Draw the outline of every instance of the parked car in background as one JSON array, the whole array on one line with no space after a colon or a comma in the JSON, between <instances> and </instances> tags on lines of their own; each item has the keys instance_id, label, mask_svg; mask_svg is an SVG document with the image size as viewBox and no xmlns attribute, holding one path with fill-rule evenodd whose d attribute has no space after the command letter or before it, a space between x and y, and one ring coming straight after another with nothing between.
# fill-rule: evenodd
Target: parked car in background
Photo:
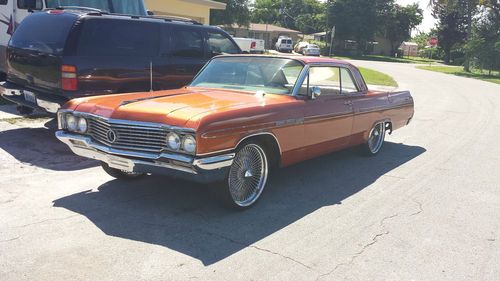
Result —
<instances>
[{"instance_id":1,"label":"parked car in background","mask_svg":"<svg viewBox=\"0 0 500 281\"><path fill-rule=\"evenodd\" d=\"M261 39L247 38L233 37L233 39L238 45L242 51L243 52L250 53L263 54L265 51L265 41Z\"/></svg>"},{"instance_id":2,"label":"parked car in background","mask_svg":"<svg viewBox=\"0 0 500 281\"><path fill-rule=\"evenodd\" d=\"M390 133L408 124L414 115L413 99L408 91L392 92L369 91L357 68L346 62L326 58L240 55L236 56L220 56L211 60L188 86L181 89L148 93L135 93L70 100L58 114L60 130L55 135L78 155L101 161L103 169L112 176L121 179L132 179L148 174L161 174L202 182L221 182L219 189L225 199L234 207L245 208L253 205L259 198L266 185L272 167L286 166L334 151L358 145L368 155L377 155L383 146L386 132Z\"/></svg>"},{"instance_id":3,"label":"parked car in background","mask_svg":"<svg viewBox=\"0 0 500 281\"><path fill-rule=\"evenodd\" d=\"M0 92L4 98L18 104L21 113L28 114L36 107L55 114L61 105L73 98L136 91L144 91L177 88L188 84L195 75L210 58L216 55L241 53L240 48L228 34L219 28L206 26L192 20L177 18L163 18L117 15L81 10L62 10L58 9L35 13L26 18L13 35L7 50L7 81L0 84Z\"/></svg>"},{"instance_id":4,"label":"parked car in background","mask_svg":"<svg viewBox=\"0 0 500 281\"><path fill-rule=\"evenodd\" d=\"M301 54L302 54L302 49L308 46L310 42L302 41L296 44L294 48L294 52Z\"/></svg>"},{"instance_id":5,"label":"parked car in background","mask_svg":"<svg viewBox=\"0 0 500 281\"><path fill-rule=\"evenodd\" d=\"M293 41L290 37L284 36L280 36L277 40L276 44L275 45L275 49L279 52L286 52L291 53L293 49Z\"/></svg>"},{"instance_id":6,"label":"parked car in background","mask_svg":"<svg viewBox=\"0 0 500 281\"><path fill-rule=\"evenodd\" d=\"M308 44L306 47L302 48L301 53L306 56L320 56L321 52L319 46L318 46L314 44Z\"/></svg>"},{"instance_id":7,"label":"parked car in background","mask_svg":"<svg viewBox=\"0 0 500 281\"><path fill-rule=\"evenodd\" d=\"M6 56L6 48L11 36L17 27L31 12L48 8L54 8L70 6L86 7L90 8L99 9L100 11L112 13L145 16L147 13L143 0L5 0L0 2L0 77L4 77L6 72L6 64L5 60ZM48 29L44 32L50 32Z\"/></svg>"}]
</instances>

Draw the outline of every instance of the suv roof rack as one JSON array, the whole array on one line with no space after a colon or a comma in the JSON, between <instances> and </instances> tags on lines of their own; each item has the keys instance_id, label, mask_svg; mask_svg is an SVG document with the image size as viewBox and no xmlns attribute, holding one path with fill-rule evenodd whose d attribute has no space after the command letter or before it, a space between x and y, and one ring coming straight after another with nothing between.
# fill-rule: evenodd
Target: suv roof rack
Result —
<instances>
[{"instance_id":1,"label":"suv roof rack","mask_svg":"<svg viewBox=\"0 0 500 281\"><path fill-rule=\"evenodd\" d=\"M150 16L132 15L115 13L111 13L107 11L94 8L78 6L57 6L59 7L44 9L47 10L74 10L78 11L87 12L86 14L91 15L107 15L127 17L138 19L144 18L145 19L153 19L172 22L179 22L190 23L196 25L203 25L203 24L195 20L189 18L174 16L167 15L155 16Z\"/></svg>"}]
</instances>

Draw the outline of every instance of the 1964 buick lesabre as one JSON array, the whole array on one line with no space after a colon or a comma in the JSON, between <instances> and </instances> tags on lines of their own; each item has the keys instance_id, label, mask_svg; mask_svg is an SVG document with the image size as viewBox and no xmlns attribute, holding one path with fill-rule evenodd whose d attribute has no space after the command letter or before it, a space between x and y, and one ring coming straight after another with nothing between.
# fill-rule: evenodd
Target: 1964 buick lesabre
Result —
<instances>
[{"instance_id":1,"label":"1964 buick lesabre","mask_svg":"<svg viewBox=\"0 0 500 281\"><path fill-rule=\"evenodd\" d=\"M220 187L230 205L242 208L249 207L257 201L265 187L272 167L285 166L348 147L359 146L369 155L376 155L383 146L385 135L408 124L414 115L414 102L409 92L379 92L369 90L357 68L346 62L325 58L238 55L215 57L203 68L189 86L176 90L136 93L76 99L69 102L58 112L59 130L55 135L78 155L99 160L107 174L120 179L132 179L147 174L160 174L202 182L223 182Z\"/></svg>"}]
</instances>

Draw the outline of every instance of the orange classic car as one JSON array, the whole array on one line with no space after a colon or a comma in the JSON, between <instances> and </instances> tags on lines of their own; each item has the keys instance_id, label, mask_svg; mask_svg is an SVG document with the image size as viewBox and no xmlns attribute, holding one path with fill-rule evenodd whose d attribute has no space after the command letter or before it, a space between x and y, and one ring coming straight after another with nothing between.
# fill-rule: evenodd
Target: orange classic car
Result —
<instances>
[{"instance_id":1,"label":"orange classic car","mask_svg":"<svg viewBox=\"0 0 500 281\"><path fill-rule=\"evenodd\" d=\"M359 146L368 155L376 155L383 146L385 135L408 124L414 115L414 103L409 91L383 92L369 90L357 68L347 62L326 58L247 55L217 56L205 65L189 86L174 90L134 93L74 99L67 103L58 113L59 130L55 135L78 155L99 160L107 174L120 179L133 179L148 174L160 174L202 182L218 182L224 196L231 205L242 209L251 206L257 201L265 187L271 168L289 165L348 147Z\"/></svg>"}]
</instances>

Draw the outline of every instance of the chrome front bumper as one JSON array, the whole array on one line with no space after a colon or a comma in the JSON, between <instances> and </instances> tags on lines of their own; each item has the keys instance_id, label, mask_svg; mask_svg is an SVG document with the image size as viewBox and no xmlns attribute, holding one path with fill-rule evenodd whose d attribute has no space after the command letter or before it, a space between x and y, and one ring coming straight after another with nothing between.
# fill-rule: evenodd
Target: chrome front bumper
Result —
<instances>
[{"instance_id":1,"label":"chrome front bumper","mask_svg":"<svg viewBox=\"0 0 500 281\"><path fill-rule=\"evenodd\" d=\"M56 136L59 140L68 145L73 152L80 156L93 159L107 163L110 167L130 172L160 174L202 183L213 182L225 179L227 175L229 168L232 164L235 154L231 153L220 155L202 158L186 155L170 153L160 153L160 154L136 152L114 149L95 142L89 136L68 133L64 131L57 131Z\"/></svg>"}]
</instances>

